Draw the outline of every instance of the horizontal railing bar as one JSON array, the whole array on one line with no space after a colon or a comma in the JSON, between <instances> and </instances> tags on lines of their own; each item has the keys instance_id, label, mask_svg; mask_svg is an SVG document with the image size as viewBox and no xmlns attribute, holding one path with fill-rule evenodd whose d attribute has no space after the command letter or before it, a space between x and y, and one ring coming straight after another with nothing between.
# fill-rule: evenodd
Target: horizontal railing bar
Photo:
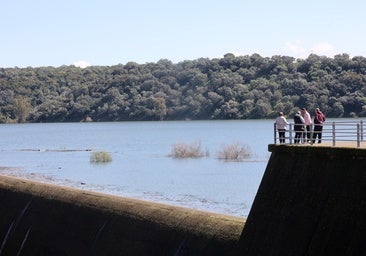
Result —
<instances>
[{"instance_id":1,"label":"horizontal railing bar","mask_svg":"<svg viewBox=\"0 0 366 256\"><path fill-rule=\"evenodd\" d=\"M361 142L366 142L364 139L366 134L364 133L366 125L363 121L339 121L335 122L324 122L321 133L321 141L329 141L333 142L333 146L335 146L336 142L357 142L357 147L359 147ZM292 144L296 142L302 143L309 141L311 143L317 139L319 142L319 138L314 138L313 135L320 133L316 131L315 132L312 124L310 131L294 131L299 126L305 126L300 124L289 123L289 129L286 130L284 139L288 141L286 142ZM276 128L276 124L274 124L274 142L276 143L280 141L280 137L277 137ZM295 138L295 133L300 133L301 138ZM307 137L309 133L310 138Z\"/></svg>"}]
</instances>

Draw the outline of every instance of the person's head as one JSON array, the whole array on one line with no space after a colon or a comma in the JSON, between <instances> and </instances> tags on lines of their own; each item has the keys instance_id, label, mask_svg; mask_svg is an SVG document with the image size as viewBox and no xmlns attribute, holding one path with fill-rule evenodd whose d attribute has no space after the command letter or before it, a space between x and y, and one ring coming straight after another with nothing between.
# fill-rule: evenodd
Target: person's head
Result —
<instances>
[{"instance_id":1,"label":"person's head","mask_svg":"<svg viewBox=\"0 0 366 256\"><path fill-rule=\"evenodd\" d=\"M321 112L319 108L316 108L315 111L316 113L320 113Z\"/></svg>"},{"instance_id":2,"label":"person's head","mask_svg":"<svg viewBox=\"0 0 366 256\"><path fill-rule=\"evenodd\" d=\"M283 116L283 112L279 112L278 116L279 114L279 116Z\"/></svg>"}]
</instances>

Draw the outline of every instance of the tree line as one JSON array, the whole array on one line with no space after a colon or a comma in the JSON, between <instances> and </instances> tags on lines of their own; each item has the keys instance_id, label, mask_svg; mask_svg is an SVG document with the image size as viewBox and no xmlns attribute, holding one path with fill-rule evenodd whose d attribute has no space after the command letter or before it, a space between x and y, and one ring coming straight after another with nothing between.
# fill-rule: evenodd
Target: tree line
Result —
<instances>
[{"instance_id":1,"label":"tree line","mask_svg":"<svg viewBox=\"0 0 366 256\"><path fill-rule=\"evenodd\" d=\"M318 107L329 117L366 117L366 58L361 56L351 57L347 54L336 55L332 58L311 54L305 59L297 59L287 56L262 57L258 54L239 56L229 53L222 58L187 60L175 64L165 58L153 63L140 64L133 62L111 66L93 66L81 68L75 66L10 68L0 68L0 122L62 122L85 121L129 121L142 120L253 119L274 118L280 110L289 116L302 106L310 110Z\"/></svg>"}]
</instances>

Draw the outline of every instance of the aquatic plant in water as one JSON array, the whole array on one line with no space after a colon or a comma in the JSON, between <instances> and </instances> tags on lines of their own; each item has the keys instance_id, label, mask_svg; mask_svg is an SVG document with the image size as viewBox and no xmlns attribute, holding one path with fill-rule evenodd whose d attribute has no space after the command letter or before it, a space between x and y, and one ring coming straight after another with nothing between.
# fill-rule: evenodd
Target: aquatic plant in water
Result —
<instances>
[{"instance_id":1,"label":"aquatic plant in water","mask_svg":"<svg viewBox=\"0 0 366 256\"><path fill-rule=\"evenodd\" d=\"M218 151L216 155L218 159L226 161L242 161L242 160L250 157L251 156L251 152L249 147L245 145L238 143L228 145L224 145L222 149Z\"/></svg>"},{"instance_id":2,"label":"aquatic plant in water","mask_svg":"<svg viewBox=\"0 0 366 256\"><path fill-rule=\"evenodd\" d=\"M111 156L108 152L102 151L98 151L96 152L92 152L90 159L90 162L93 163L105 163L113 161Z\"/></svg>"},{"instance_id":3,"label":"aquatic plant in water","mask_svg":"<svg viewBox=\"0 0 366 256\"><path fill-rule=\"evenodd\" d=\"M200 158L204 156L208 156L209 155L208 151L204 152L202 149L201 143L199 142L195 142L190 144L183 143L179 143L175 144L172 146L171 155L173 158Z\"/></svg>"}]
</instances>

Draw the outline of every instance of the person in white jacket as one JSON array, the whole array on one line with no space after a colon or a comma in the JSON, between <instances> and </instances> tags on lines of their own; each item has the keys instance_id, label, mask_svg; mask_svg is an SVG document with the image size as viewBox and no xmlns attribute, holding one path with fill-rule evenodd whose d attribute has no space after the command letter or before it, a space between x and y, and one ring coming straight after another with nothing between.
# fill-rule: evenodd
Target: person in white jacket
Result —
<instances>
[{"instance_id":1,"label":"person in white jacket","mask_svg":"<svg viewBox=\"0 0 366 256\"><path fill-rule=\"evenodd\" d=\"M278 131L279 137L280 144L285 143L285 133L287 125L289 124L284 115L283 112L279 112L278 117L276 119L276 127Z\"/></svg>"}]
</instances>

